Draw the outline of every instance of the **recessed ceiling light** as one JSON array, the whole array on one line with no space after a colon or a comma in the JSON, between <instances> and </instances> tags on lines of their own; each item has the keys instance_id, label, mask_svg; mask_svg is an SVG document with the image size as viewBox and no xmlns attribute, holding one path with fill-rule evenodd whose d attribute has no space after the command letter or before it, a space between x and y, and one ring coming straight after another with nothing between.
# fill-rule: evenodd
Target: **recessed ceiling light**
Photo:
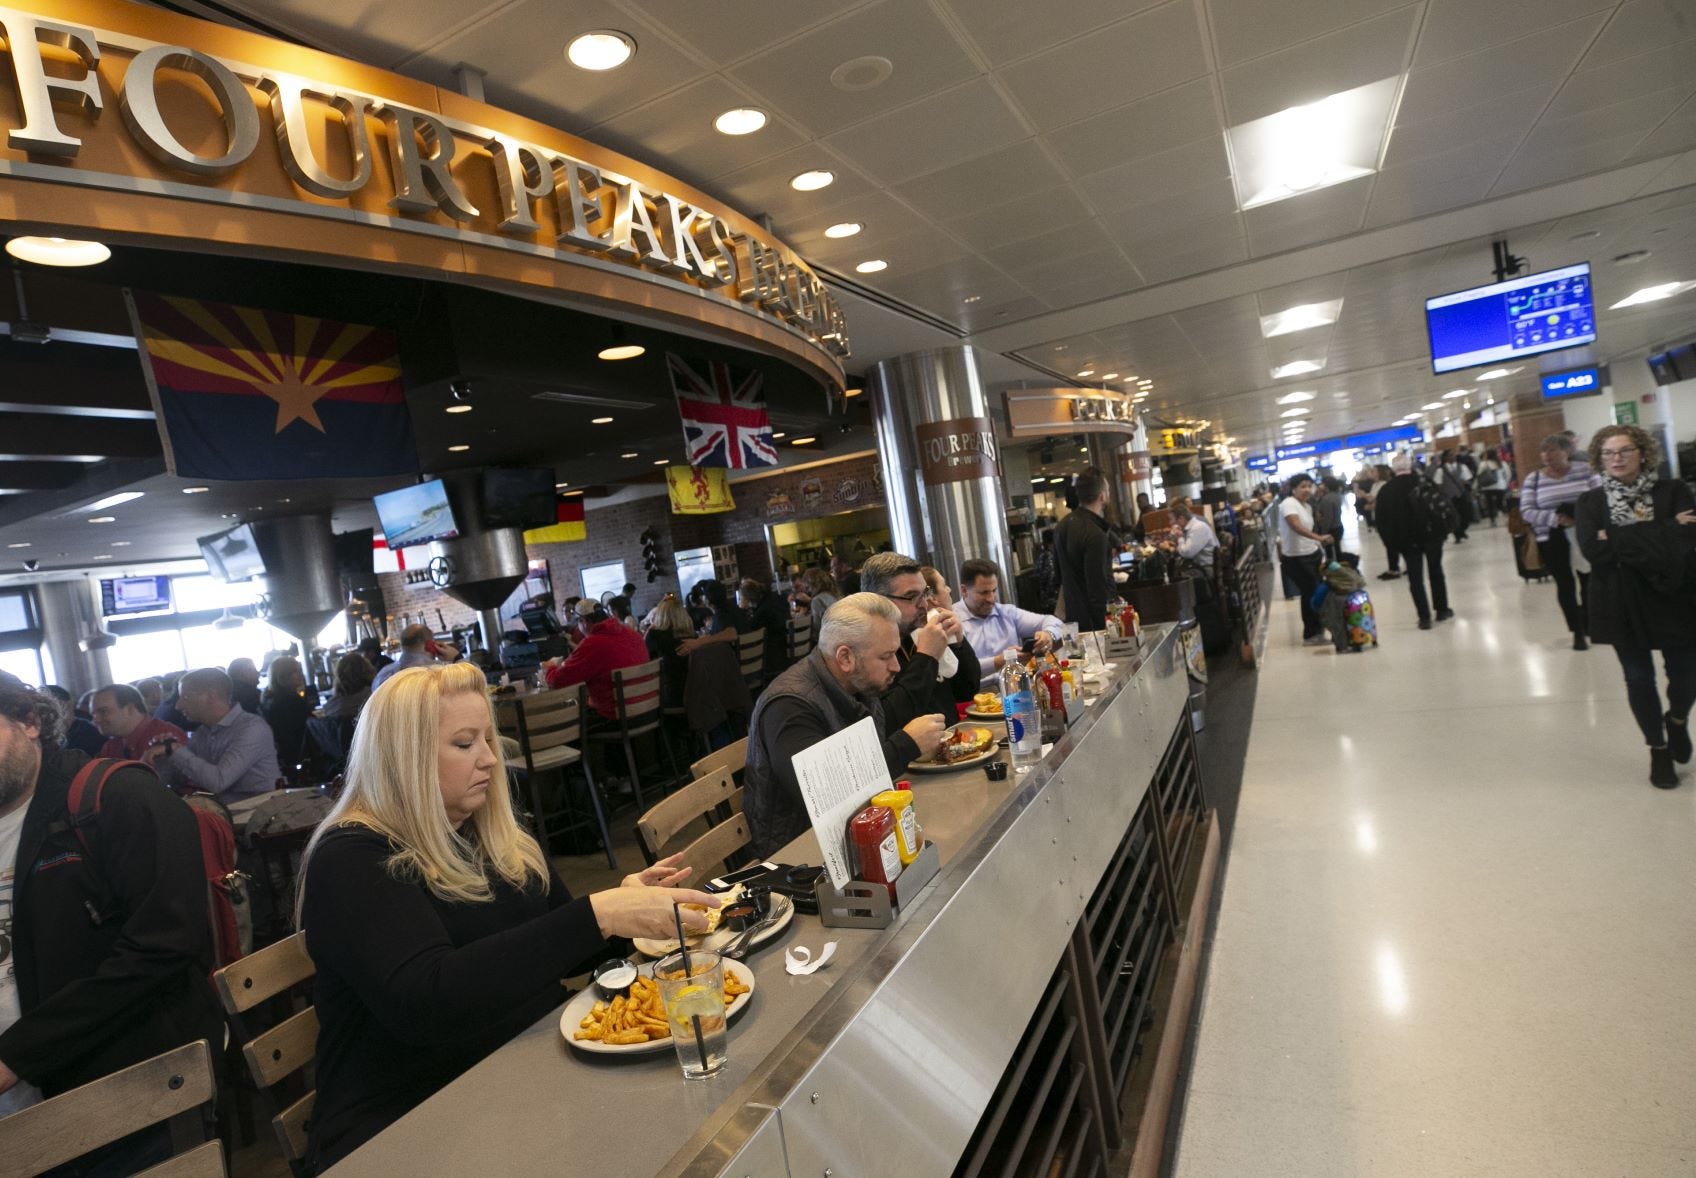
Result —
<instances>
[{"instance_id":1,"label":"recessed ceiling light","mask_svg":"<svg viewBox=\"0 0 1696 1178\"><path fill-rule=\"evenodd\" d=\"M669 460L664 458L653 461L653 465L660 466L664 466L669 465Z\"/></svg>"},{"instance_id":2,"label":"recessed ceiling light","mask_svg":"<svg viewBox=\"0 0 1696 1178\"><path fill-rule=\"evenodd\" d=\"M97 560L108 560L113 559L113 554L107 553L95 554L92 559Z\"/></svg>"},{"instance_id":3,"label":"recessed ceiling light","mask_svg":"<svg viewBox=\"0 0 1696 1178\"><path fill-rule=\"evenodd\" d=\"M962 301L964 305L970 305L981 301L981 295L973 295L965 296Z\"/></svg>"},{"instance_id":4,"label":"recessed ceiling light","mask_svg":"<svg viewBox=\"0 0 1696 1178\"><path fill-rule=\"evenodd\" d=\"M842 63L832 70L830 76L831 83L838 89L851 92L869 89L881 84L893 74L894 66L890 59L875 55L865 55Z\"/></svg>"},{"instance_id":5,"label":"recessed ceiling light","mask_svg":"<svg viewBox=\"0 0 1696 1178\"><path fill-rule=\"evenodd\" d=\"M572 490L564 493L564 497L580 497L585 493L580 489L578 490Z\"/></svg>"},{"instance_id":6,"label":"recessed ceiling light","mask_svg":"<svg viewBox=\"0 0 1696 1178\"><path fill-rule=\"evenodd\" d=\"M1471 390L1463 389L1455 389L1442 394L1442 398L1448 400L1457 399L1467 396Z\"/></svg>"},{"instance_id":7,"label":"recessed ceiling light","mask_svg":"<svg viewBox=\"0 0 1696 1178\"><path fill-rule=\"evenodd\" d=\"M1651 255L1649 250L1638 249L1617 255L1611 261L1617 265L1631 265L1640 263L1648 259Z\"/></svg>"},{"instance_id":8,"label":"recessed ceiling light","mask_svg":"<svg viewBox=\"0 0 1696 1178\"><path fill-rule=\"evenodd\" d=\"M208 492L210 488L206 486L192 486L183 488L181 493L188 494L195 494Z\"/></svg>"},{"instance_id":9,"label":"recessed ceiling light","mask_svg":"<svg viewBox=\"0 0 1696 1178\"><path fill-rule=\"evenodd\" d=\"M863 388L859 387L852 387L844 389L844 398L850 398L857 397L863 394Z\"/></svg>"},{"instance_id":10,"label":"recessed ceiling light","mask_svg":"<svg viewBox=\"0 0 1696 1178\"><path fill-rule=\"evenodd\" d=\"M569 482L560 482L555 484L556 489L562 489L566 488L570 486Z\"/></svg>"},{"instance_id":11,"label":"recessed ceiling light","mask_svg":"<svg viewBox=\"0 0 1696 1178\"><path fill-rule=\"evenodd\" d=\"M803 437L792 439L791 445L798 446L811 444L817 441L816 437L810 436Z\"/></svg>"},{"instance_id":12,"label":"recessed ceiling light","mask_svg":"<svg viewBox=\"0 0 1696 1178\"><path fill-rule=\"evenodd\" d=\"M129 491L112 494L85 505L71 514L75 514L83 512L96 512L144 497L144 492L136 491Z\"/></svg>"},{"instance_id":13,"label":"recessed ceiling light","mask_svg":"<svg viewBox=\"0 0 1696 1178\"><path fill-rule=\"evenodd\" d=\"M600 72L616 68L626 63L636 51L636 43L628 34L615 30L596 30L576 36L567 46L566 56L573 65L588 71Z\"/></svg>"},{"instance_id":14,"label":"recessed ceiling light","mask_svg":"<svg viewBox=\"0 0 1696 1178\"><path fill-rule=\"evenodd\" d=\"M467 444L458 444L454 445L451 445L447 448L449 452L464 452L469 450L470 446Z\"/></svg>"},{"instance_id":15,"label":"recessed ceiling light","mask_svg":"<svg viewBox=\"0 0 1696 1178\"><path fill-rule=\"evenodd\" d=\"M1281 405L1302 403L1314 399L1315 394L1310 391L1295 391L1277 398L1276 403Z\"/></svg>"},{"instance_id":16,"label":"recessed ceiling light","mask_svg":"<svg viewBox=\"0 0 1696 1178\"><path fill-rule=\"evenodd\" d=\"M1116 372L1109 372L1101 375L1100 379L1103 381L1118 379L1120 374Z\"/></svg>"},{"instance_id":17,"label":"recessed ceiling light","mask_svg":"<svg viewBox=\"0 0 1696 1178\"><path fill-rule=\"evenodd\" d=\"M10 239L5 246L6 252L23 261L44 265L67 267L78 267L98 264L109 259L111 250L102 243L52 236L21 236Z\"/></svg>"},{"instance_id":18,"label":"recessed ceiling light","mask_svg":"<svg viewBox=\"0 0 1696 1178\"><path fill-rule=\"evenodd\" d=\"M17 549L26 548L32 546L30 542L14 542L7 545L8 549Z\"/></svg>"},{"instance_id":19,"label":"recessed ceiling light","mask_svg":"<svg viewBox=\"0 0 1696 1178\"><path fill-rule=\"evenodd\" d=\"M1275 367L1271 371L1272 379L1278 379L1302 375L1321 370L1324 366L1324 361L1304 360L1294 361Z\"/></svg>"},{"instance_id":20,"label":"recessed ceiling light","mask_svg":"<svg viewBox=\"0 0 1696 1178\"><path fill-rule=\"evenodd\" d=\"M1092 367L1077 371L1076 376L1079 378L1087 378L1095 375L1095 371Z\"/></svg>"},{"instance_id":21,"label":"recessed ceiling light","mask_svg":"<svg viewBox=\"0 0 1696 1178\"><path fill-rule=\"evenodd\" d=\"M1083 454L1088 454L1088 446L1081 446L1078 451Z\"/></svg>"},{"instance_id":22,"label":"recessed ceiling light","mask_svg":"<svg viewBox=\"0 0 1696 1178\"><path fill-rule=\"evenodd\" d=\"M1422 411L1432 411L1446 408L1440 400L1435 402L1427 403L1421 406Z\"/></svg>"},{"instance_id":23,"label":"recessed ceiling light","mask_svg":"<svg viewBox=\"0 0 1696 1178\"><path fill-rule=\"evenodd\" d=\"M714 127L721 133L732 136L739 136L749 134L759 130L766 125L768 118L765 112L756 108L734 108L719 115L714 121Z\"/></svg>"},{"instance_id":24,"label":"recessed ceiling light","mask_svg":"<svg viewBox=\"0 0 1696 1178\"><path fill-rule=\"evenodd\" d=\"M1280 312L1259 316L1263 337L1268 338L1289 334L1331 324L1338 319L1344 299L1337 299L1293 306Z\"/></svg>"},{"instance_id":25,"label":"recessed ceiling light","mask_svg":"<svg viewBox=\"0 0 1696 1178\"><path fill-rule=\"evenodd\" d=\"M1478 378L1481 381L1500 379L1517 373L1521 371L1521 366L1512 368L1495 368L1480 374Z\"/></svg>"},{"instance_id":26,"label":"recessed ceiling light","mask_svg":"<svg viewBox=\"0 0 1696 1178\"><path fill-rule=\"evenodd\" d=\"M838 239L854 236L861 232L864 224L856 222L844 222L831 225L824 230L824 237Z\"/></svg>"},{"instance_id":27,"label":"recessed ceiling light","mask_svg":"<svg viewBox=\"0 0 1696 1178\"><path fill-rule=\"evenodd\" d=\"M819 169L802 172L794 177L790 182L792 188L799 191L816 191L832 184L835 178L831 171Z\"/></svg>"},{"instance_id":28,"label":"recessed ceiling light","mask_svg":"<svg viewBox=\"0 0 1696 1178\"><path fill-rule=\"evenodd\" d=\"M103 524L115 522L115 517L107 515L108 516L97 516L88 518L88 522L92 524Z\"/></svg>"},{"instance_id":29,"label":"recessed ceiling light","mask_svg":"<svg viewBox=\"0 0 1696 1178\"><path fill-rule=\"evenodd\" d=\"M639 457L639 452L628 452L621 454L621 459L633 459Z\"/></svg>"},{"instance_id":30,"label":"recessed ceiling light","mask_svg":"<svg viewBox=\"0 0 1696 1178\"><path fill-rule=\"evenodd\" d=\"M592 424L602 425L612 423L615 419L610 416L604 416L591 419Z\"/></svg>"},{"instance_id":31,"label":"recessed ceiling light","mask_svg":"<svg viewBox=\"0 0 1696 1178\"><path fill-rule=\"evenodd\" d=\"M607 361L616 361L625 360L641 356L645 353L645 347L638 345L617 345L601 349L597 354L598 358Z\"/></svg>"},{"instance_id":32,"label":"recessed ceiling light","mask_svg":"<svg viewBox=\"0 0 1696 1178\"><path fill-rule=\"evenodd\" d=\"M1282 411L1281 416L1287 418L1307 415L1311 411L1307 408L1298 406Z\"/></svg>"},{"instance_id":33,"label":"recessed ceiling light","mask_svg":"<svg viewBox=\"0 0 1696 1178\"><path fill-rule=\"evenodd\" d=\"M1239 209L1247 210L1371 174L1378 169L1404 79L1397 75L1271 114L1226 130L1226 141Z\"/></svg>"},{"instance_id":34,"label":"recessed ceiling light","mask_svg":"<svg viewBox=\"0 0 1696 1178\"><path fill-rule=\"evenodd\" d=\"M1640 288L1625 298L1611 305L1609 309L1620 309L1665 299L1684 293L1696 287L1696 282L1684 281L1675 281Z\"/></svg>"},{"instance_id":35,"label":"recessed ceiling light","mask_svg":"<svg viewBox=\"0 0 1696 1178\"><path fill-rule=\"evenodd\" d=\"M1569 236L1568 240L1574 242L1599 237L1601 231L1594 229L1586 229Z\"/></svg>"},{"instance_id":36,"label":"recessed ceiling light","mask_svg":"<svg viewBox=\"0 0 1696 1178\"><path fill-rule=\"evenodd\" d=\"M867 274L880 272L886 269L888 264L884 259L873 259L857 264L855 268L858 273Z\"/></svg>"},{"instance_id":37,"label":"recessed ceiling light","mask_svg":"<svg viewBox=\"0 0 1696 1178\"><path fill-rule=\"evenodd\" d=\"M451 414L459 414L472 411L473 406L468 404L453 404L445 407L445 412Z\"/></svg>"},{"instance_id":38,"label":"recessed ceiling light","mask_svg":"<svg viewBox=\"0 0 1696 1178\"><path fill-rule=\"evenodd\" d=\"M131 546L132 542L125 540L111 542L111 547L118 547Z\"/></svg>"},{"instance_id":39,"label":"recessed ceiling light","mask_svg":"<svg viewBox=\"0 0 1696 1178\"><path fill-rule=\"evenodd\" d=\"M774 432L772 436L774 440L780 440L787 437L787 432Z\"/></svg>"}]
</instances>

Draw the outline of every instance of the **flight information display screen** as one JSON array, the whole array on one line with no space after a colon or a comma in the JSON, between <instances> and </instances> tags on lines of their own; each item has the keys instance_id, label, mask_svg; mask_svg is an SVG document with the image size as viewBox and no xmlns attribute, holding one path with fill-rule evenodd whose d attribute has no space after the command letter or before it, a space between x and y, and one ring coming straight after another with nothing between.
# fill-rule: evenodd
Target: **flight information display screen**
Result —
<instances>
[{"instance_id":1,"label":"flight information display screen","mask_svg":"<svg viewBox=\"0 0 1696 1178\"><path fill-rule=\"evenodd\" d=\"M1425 300L1433 371L1443 373L1591 343L1597 339L1590 267L1585 263Z\"/></svg>"}]
</instances>

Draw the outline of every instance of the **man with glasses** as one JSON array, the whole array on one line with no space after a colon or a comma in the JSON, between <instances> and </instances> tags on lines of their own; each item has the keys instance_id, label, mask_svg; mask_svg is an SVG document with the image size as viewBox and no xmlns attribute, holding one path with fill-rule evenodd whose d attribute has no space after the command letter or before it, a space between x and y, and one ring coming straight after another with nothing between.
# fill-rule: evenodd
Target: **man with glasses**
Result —
<instances>
[{"instance_id":1,"label":"man with glasses","mask_svg":"<svg viewBox=\"0 0 1696 1178\"><path fill-rule=\"evenodd\" d=\"M889 728L898 729L919 716L941 714L950 725L958 718L955 703L969 701L981 686L980 660L967 641L958 618L950 609L932 609L932 600L918 561L899 553L879 553L867 558L859 572L862 591L875 593L892 602L899 610L901 635L900 670L880 699Z\"/></svg>"}]
</instances>

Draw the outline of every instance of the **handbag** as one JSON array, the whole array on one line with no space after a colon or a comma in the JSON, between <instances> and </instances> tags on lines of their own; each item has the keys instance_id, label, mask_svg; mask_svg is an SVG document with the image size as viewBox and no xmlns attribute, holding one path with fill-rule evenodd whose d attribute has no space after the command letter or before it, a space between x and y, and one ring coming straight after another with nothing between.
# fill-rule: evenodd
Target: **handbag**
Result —
<instances>
[{"instance_id":1,"label":"handbag","mask_svg":"<svg viewBox=\"0 0 1696 1178\"><path fill-rule=\"evenodd\" d=\"M1527 528L1519 541L1521 552L1521 560L1524 570L1528 572L1542 571L1543 563L1534 530Z\"/></svg>"}]
</instances>

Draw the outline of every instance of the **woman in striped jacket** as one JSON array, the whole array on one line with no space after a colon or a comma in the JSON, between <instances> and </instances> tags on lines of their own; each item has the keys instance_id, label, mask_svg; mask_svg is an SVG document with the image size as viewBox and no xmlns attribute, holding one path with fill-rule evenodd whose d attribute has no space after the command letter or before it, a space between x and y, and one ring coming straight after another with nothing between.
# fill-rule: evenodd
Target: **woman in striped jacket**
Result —
<instances>
[{"instance_id":1,"label":"woman in striped jacket","mask_svg":"<svg viewBox=\"0 0 1696 1178\"><path fill-rule=\"evenodd\" d=\"M1544 439L1539 448L1543 466L1526 477L1521 487L1519 509L1523 520L1534 530L1542 563L1555 580L1560 607L1573 637L1574 650L1588 649L1584 606L1581 599L1588 577L1573 570L1570 540L1566 529L1574 524L1574 505L1581 494L1602 484L1588 463L1576 457L1571 436L1555 433Z\"/></svg>"}]
</instances>

